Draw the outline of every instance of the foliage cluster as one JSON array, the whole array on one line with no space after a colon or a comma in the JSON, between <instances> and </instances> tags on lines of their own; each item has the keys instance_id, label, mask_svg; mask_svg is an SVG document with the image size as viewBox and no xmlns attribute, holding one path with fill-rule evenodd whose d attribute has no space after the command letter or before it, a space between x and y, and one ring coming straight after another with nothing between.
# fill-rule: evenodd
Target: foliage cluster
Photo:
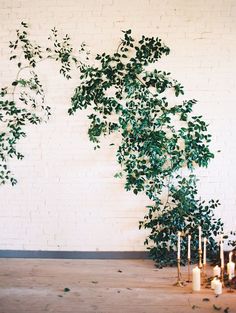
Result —
<instances>
[{"instance_id":1,"label":"foliage cluster","mask_svg":"<svg viewBox=\"0 0 236 313\"><path fill-rule=\"evenodd\" d=\"M207 167L210 161L214 156L208 147L212 137L208 132L207 124L201 116L193 115L193 106L197 103L195 99L183 100L184 87L167 72L158 69L158 62L162 56L169 54L170 50L159 38L143 36L137 43L131 35L131 30L123 31L124 35L116 52L109 54L105 53L97 55L94 65L81 65L81 83L76 89L72 99L72 104L68 114L73 114L78 110L90 108L88 116L90 123L88 131L90 140L95 144L95 149L100 148L100 138L116 132L120 134L121 142L118 146L116 155L122 171L116 177L125 176L125 190L131 190L136 194L144 192L151 201L152 205L147 206L147 213L139 226L150 230L150 234L145 241L152 257L156 261L157 266L174 265L176 258L176 248L177 232L181 231L183 235L183 255L186 255L186 235L191 233L193 245L193 261L197 258L198 235L198 226L202 225L203 235L208 238L208 256L213 257L217 250L215 237L222 229L223 225L220 219L214 218L214 209L219 205L219 201L211 200L207 203L199 199L197 193L197 180L193 172L196 167Z\"/></svg>"},{"instance_id":2,"label":"foliage cluster","mask_svg":"<svg viewBox=\"0 0 236 313\"><path fill-rule=\"evenodd\" d=\"M73 51L68 34L60 40L56 28L52 29L48 47L43 48L30 40L27 30L28 25L22 22L21 27L16 33L16 40L10 42L11 54L10 60L16 63L18 70L16 77L9 87L0 88L0 185L10 181L13 185L17 182L8 167L9 158L23 159L23 155L15 148L20 139L26 136L25 126L29 124L38 124L50 117L50 107L45 104L44 90L36 71L37 63L50 59L60 62L60 73L69 80L72 63L80 69L80 85L76 88L69 111L70 116L78 110L89 109L88 118L90 122L88 133L95 149L100 148L100 138L117 132L121 139L116 152L117 160L122 170L115 177L125 176L125 190L132 190L134 194L145 193L151 204L147 206L147 212L138 226L151 230L145 242L157 266L174 265L176 258L176 248L177 232L181 231L183 235L182 255L186 257L187 251L186 235L191 233L193 246L193 260L197 259L198 233L198 225L202 226L203 236L208 237L208 255L213 258L217 250L215 236L222 231L223 223L214 216L214 209L219 205L219 201L211 199L208 203L198 198L197 179L193 172L196 167L206 167L214 156L209 147L211 136L208 132L208 126L202 117L193 114L193 108L197 101L193 99L187 100L183 99L184 87L168 72L158 69L158 61L164 56L169 54L170 50L159 38L143 36L137 43L131 35L131 30L125 31L117 50L112 54L104 53L97 55L93 65L81 62L73 55ZM83 43L80 51L84 51Z\"/></svg>"},{"instance_id":3,"label":"foliage cluster","mask_svg":"<svg viewBox=\"0 0 236 313\"><path fill-rule=\"evenodd\" d=\"M10 60L16 63L18 70L15 78L8 87L2 87L0 91L0 185L7 183L9 181L13 186L17 183L16 179L9 168L9 162L10 158L16 158L20 160L24 157L22 153L17 150L16 146L20 139L26 136L25 126L31 124L38 124L47 120L50 116L50 107L45 104L45 96L43 87L36 71L37 64L48 59L52 59L60 63L60 73L68 79L70 78L70 72L72 63L78 63L77 59L73 56L73 49L70 43L70 39L68 35L62 38L59 38L57 30L54 28L49 38L49 46L44 48L30 40L28 32L28 24L22 21L20 29L16 30L16 39L10 42L9 46L11 50Z\"/></svg>"}]
</instances>

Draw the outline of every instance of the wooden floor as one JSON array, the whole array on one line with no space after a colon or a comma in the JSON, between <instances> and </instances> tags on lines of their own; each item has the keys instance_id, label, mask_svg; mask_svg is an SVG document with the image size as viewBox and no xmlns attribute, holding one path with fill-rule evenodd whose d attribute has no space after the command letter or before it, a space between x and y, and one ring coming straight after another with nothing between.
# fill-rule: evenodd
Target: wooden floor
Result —
<instances>
[{"instance_id":1,"label":"wooden floor","mask_svg":"<svg viewBox=\"0 0 236 313\"><path fill-rule=\"evenodd\" d=\"M176 279L176 269L170 268L159 270L155 269L151 260L55 260L25 259L0 259L0 313L39 313L44 312L67 313L155 313L176 313L195 312L199 313L222 312L229 306L228 313L236 313L236 293L229 294L225 291L220 297L216 298L211 290L205 289L198 293L192 293L190 284L183 288L172 286ZM221 311L215 309L220 307Z\"/></svg>"}]
</instances>

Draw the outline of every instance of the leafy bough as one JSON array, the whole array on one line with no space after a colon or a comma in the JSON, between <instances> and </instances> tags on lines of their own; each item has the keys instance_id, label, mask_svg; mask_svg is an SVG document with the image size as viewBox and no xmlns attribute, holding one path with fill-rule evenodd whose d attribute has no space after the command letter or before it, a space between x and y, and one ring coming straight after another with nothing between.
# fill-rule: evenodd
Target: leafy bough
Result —
<instances>
[{"instance_id":1,"label":"leafy bough","mask_svg":"<svg viewBox=\"0 0 236 313\"><path fill-rule=\"evenodd\" d=\"M186 235L191 234L192 238L193 262L197 259L198 236L198 225L202 226L203 236L208 238L208 257L212 259L216 256L217 246L215 238L222 229L223 225L222 221L214 216L214 209L219 205L219 201L211 200L207 203L199 199L197 188L197 179L193 172L196 167L207 167L210 161L214 156L209 147L211 136L208 132L208 126L202 116L193 115L193 106L197 103L195 99L187 100L183 99L184 87L167 72L158 69L158 60L165 55L169 55L170 49L158 38L144 36L136 43L131 35L131 29L125 32L116 52L109 54L104 53L97 56L94 65L81 65L81 83L76 89L72 99L72 105L69 111L70 116L78 110L89 109L88 117L90 124L88 131L89 138L94 144L95 149L100 148L100 138L115 133L119 133L121 140L116 152L117 160L121 167L121 172L116 174L117 177L125 176L125 190L131 190L136 194L141 192L146 194L152 205L147 206L147 213L139 226L150 230L150 234L145 241L152 257L158 266L173 265L176 261L176 250L177 232L181 230L183 237L182 246L183 264L185 259L187 246Z\"/></svg>"},{"instance_id":2,"label":"leafy bough","mask_svg":"<svg viewBox=\"0 0 236 313\"><path fill-rule=\"evenodd\" d=\"M72 65L80 66L80 61L73 55L74 51L70 43L70 39L68 35L62 38L59 37L57 31L54 27L49 38L49 46L43 48L29 38L28 29L28 24L22 21L20 29L16 29L16 37L15 41L10 41L9 46L11 50L10 60L16 64L17 69L16 77L8 87L4 87L0 89L0 186L9 182L14 186L17 181L9 168L9 159L16 158L20 160L24 157L22 153L17 150L17 144L22 138L26 136L25 126L31 124L39 124L43 121L47 121L51 114L50 107L45 104L45 95L43 87L36 70L38 64L46 60L54 60L60 64L59 72L67 79L71 78L70 73ZM82 44L80 52L84 51L84 44Z\"/></svg>"}]
</instances>

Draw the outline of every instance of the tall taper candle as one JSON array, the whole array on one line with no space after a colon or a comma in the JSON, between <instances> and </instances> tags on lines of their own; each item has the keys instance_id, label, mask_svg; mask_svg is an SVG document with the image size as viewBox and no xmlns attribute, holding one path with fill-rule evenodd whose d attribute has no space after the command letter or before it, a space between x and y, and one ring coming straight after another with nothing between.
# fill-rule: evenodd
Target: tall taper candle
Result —
<instances>
[{"instance_id":1,"label":"tall taper candle","mask_svg":"<svg viewBox=\"0 0 236 313\"><path fill-rule=\"evenodd\" d=\"M199 250L202 250L201 235L201 226L199 226Z\"/></svg>"},{"instance_id":2,"label":"tall taper candle","mask_svg":"<svg viewBox=\"0 0 236 313\"><path fill-rule=\"evenodd\" d=\"M222 239L220 246L220 254L221 264L221 268L224 268L224 250L223 245L223 241Z\"/></svg>"},{"instance_id":3,"label":"tall taper candle","mask_svg":"<svg viewBox=\"0 0 236 313\"><path fill-rule=\"evenodd\" d=\"M223 253L222 247L223 239L223 235L220 235L220 240L219 244L220 248L220 260L222 257L222 251Z\"/></svg>"},{"instance_id":4,"label":"tall taper candle","mask_svg":"<svg viewBox=\"0 0 236 313\"><path fill-rule=\"evenodd\" d=\"M191 258L191 235L188 235L188 254L187 257L189 261Z\"/></svg>"},{"instance_id":5,"label":"tall taper candle","mask_svg":"<svg viewBox=\"0 0 236 313\"><path fill-rule=\"evenodd\" d=\"M178 232L178 239L177 252L177 259L180 259L180 238L181 232Z\"/></svg>"},{"instance_id":6,"label":"tall taper candle","mask_svg":"<svg viewBox=\"0 0 236 313\"><path fill-rule=\"evenodd\" d=\"M203 240L204 244L203 249L203 264L206 265L206 243L207 239L205 237Z\"/></svg>"}]
</instances>

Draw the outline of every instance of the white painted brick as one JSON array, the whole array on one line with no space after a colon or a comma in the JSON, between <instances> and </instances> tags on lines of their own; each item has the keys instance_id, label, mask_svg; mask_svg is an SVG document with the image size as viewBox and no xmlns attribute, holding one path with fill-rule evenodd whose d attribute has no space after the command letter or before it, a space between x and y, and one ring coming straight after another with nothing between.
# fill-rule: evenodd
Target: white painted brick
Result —
<instances>
[{"instance_id":1,"label":"white painted brick","mask_svg":"<svg viewBox=\"0 0 236 313\"><path fill-rule=\"evenodd\" d=\"M236 166L235 162L236 142L235 110L236 88L235 81L236 63L235 59L236 41L236 6L234 0L142 0L138 1L132 0L40 0L0 0L0 82L3 87L14 79L16 68L8 62L8 41L15 37L15 30L22 20L30 22L32 38L44 44L51 28L55 26L62 32L70 34L74 45L78 47L85 40L93 54L104 51L110 52L115 50L121 36L121 30L132 28L135 38L143 34L162 38L171 49L171 54L160 62L158 68L170 71L176 79L180 80L186 88L185 98L196 98L200 101L196 106L196 114L203 114L210 125L210 130L213 136L212 150L222 150L216 156L207 170L198 170L199 175L202 179L199 186L202 197L220 199L222 207L217 210L217 216L222 216L228 230L236 227L236 192L235 188ZM19 149L26 155L22 162L13 160L11 166L19 181L16 187L5 186L0 189L1 203L0 219L2 227L1 232L0 249L86 250L115 250L144 250L143 243L146 232L138 230L138 222L145 213L145 206L151 203L143 196L137 197L123 190L123 182L112 177L119 169L115 159L115 149L108 148L108 140L104 141L101 151L94 151L87 137L87 121L85 112L78 112L75 117L66 116L70 103L70 97L79 81L75 77L71 82L67 82L58 75L58 66L48 63L40 65L39 72L45 87L48 104L52 106L53 115L49 123L36 127L28 127L28 137L20 142Z\"/></svg>"}]
</instances>

